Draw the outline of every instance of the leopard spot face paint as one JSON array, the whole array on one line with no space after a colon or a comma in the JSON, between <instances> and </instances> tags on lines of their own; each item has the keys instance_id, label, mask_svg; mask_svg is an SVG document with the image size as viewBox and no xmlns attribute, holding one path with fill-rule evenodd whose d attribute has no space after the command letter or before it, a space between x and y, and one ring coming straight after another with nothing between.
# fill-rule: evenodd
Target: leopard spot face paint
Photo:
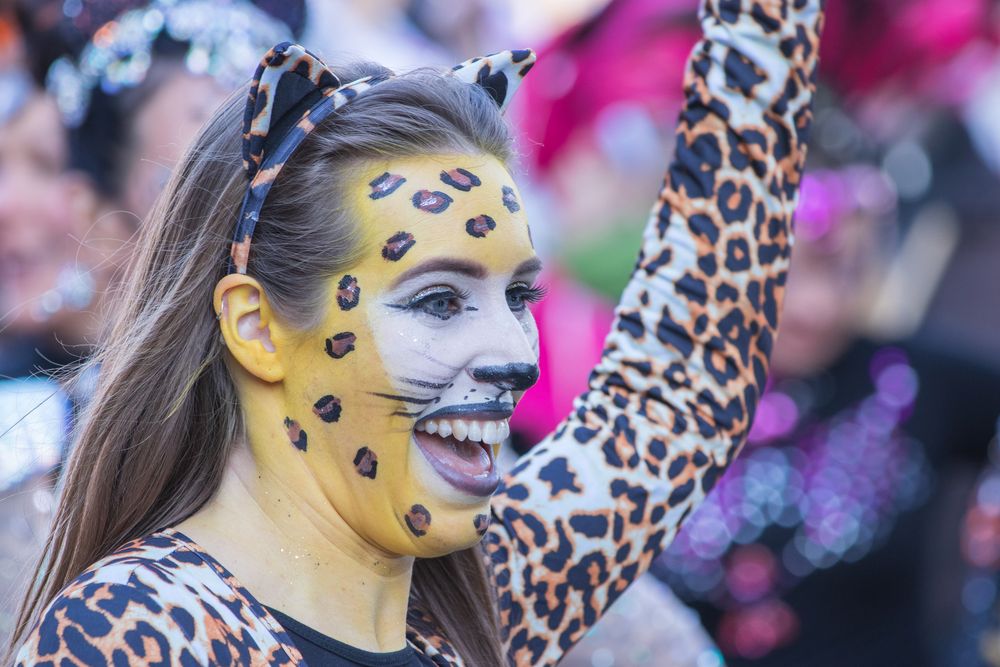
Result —
<instances>
[{"instance_id":1,"label":"leopard spot face paint","mask_svg":"<svg viewBox=\"0 0 1000 667\"><path fill-rule=\"evenodd\" d=\"M465 169L459 168L446 171L442 171L440 177L442 182L464 192L470 191L473 187L477 187L481 185L481 180L473 173Z\"/></svg>"},{"instance_id":2,"label":"leopard spot face paint","mask_svg":"<svg viewBox=\"0 0 1000 667\"><path fill-rule=\"evenodd\" d=\"M440 191L420 190L413 195L412 200L413 206L422 211L435 214L440 214L447 210L450 205L454 200L448 195Z\"/></svg>"},{"instance_id":3,"label":"leopard spot face paint","mask_svg":"<svg viewBox=\"0 0 1000 667\"><path fill-rule=\"evenodd\" d=\"M367 447L361 447L356 453L353 461L356 471L363 477L374 480L376 478L378 462L376 454Z\"/></svg>"},{"instance_id":4,"label":"leopard spot face paint","mask_svg":"<svg viewBox=\"0 0 1000 667\"><path fill-rule=\"evenodd\" d=\"M413 534L418 537L423 537L429 528L431 523L431 513L422 505L418 504L414 504L404 518L406 525Z\"/></svg>"},{"instance_id":5,"label":"leopard spot face paint","mask_svg":"<svg viewBox=\"0 0 1000 667\"><path fill-rule=\"evenodd\" d=\"M338 285L337 302L341 310L350 310L358 305L360 298L360 288L356 278L350 275L345 275L340 281Z\"/></svg>"},{"instance_id":6,"label":"leopard spot face paint","mask_svg":"<svg viewBox=\"0 0 1000 667\"><path fill-rule=\"evenodd\" d=\"M466 222L466 232L471 236L478 238L485 238L490 231L496 229L496 223L490 216L483 214L471 219Z\"/></svg>"},{"instance_id":7,"label":"leopard spot face paint","mask_svg":"<svg viewBox=\"0 0 1000 667\"><path fill-rule=\"evenodd\" d=\"M521 208L516 195L512 187L506 185L502 187L502 202L505 208L512 213L517 213Z\"/></svg>"},{"instance_id":8,"label":"leopard spot face paint","mask_svg":"<svg viewBox=\"0 0 1000 667\"><path fill-rule=\"evenodd\" d=\"M298 422L286 416L284 423L285 429L291 443L299 450L304 452L307 451L307 434L301 427Z\"/></svg>"},{"instance_id":9,"label":"leopard spot face paint","mask_svg":"<svg viewBox=\"0 0 1000 667\"><path fill-rule=\"evenodd\" d=\"M313 413L326 423L336 423L340 418L342 410L341 401L332 395L326 395L321 398L313 405Z\"/></svg>"},{"instance_id":10,"label":"leopard spot face paint","mask_svg":"<svg viewBox=\"0 0 1000 667\"><path fill-rule=\"evenodd\" d=\"M478 514L474 519L474 526L477 535L481 536L485 534L490 524L490 519L488 514Z\"/></svg>"},{"instance_id":11,"label":"leopard spot face paint","mask_svg":"<svg viewBox=\"0 0 1000 667\"><path fill-rule=\"evenodd\" d=\"M398 175L386 172L369 182L371 190L369 197L374 200L380 199L394 193L402 185L406 182L405 178Z\"/></svg>"},{"instance_id":12,"label":"leopard spot face paint","mask_svg":"<svg viewBox=\"0 0 1000 667\"><path fill-rule=\"evenodd\" d=\"M327 354L334 359L341 359L354 350L355 348L356 337L354 333L345 331L336 334L330 337L325 340L325 349Z\"/></svg>"},{"instance_id":13,"label":"leopard spot face paint","mask_svg":"<svg viewBox=\"0 0 1000 667\"><path fill-rule=\"evenodd\" d=\"M511 176L501 162L489 156L448 154L387 160L360 166L354 185L345 184L344 205L362 235L361 246L370 250L328 283L328 309L312 331L304 333L286 357L286 414L296 414L304 403L312 407L316 420L309 433L308 454L301 458L329 501L362 538L392 554L434 558L477 543L488 521L490 496L502 479L497 455L508 435L515 394L530 383L537 360L537 331L526 303L541 291L533 287L540 266L532 249L523 212L512 214L499 195L506 185L514 193ZM322 421L335 413L333 398L343 407L336 422ZM406 181L386 196L371 197L386 190L402 178Z\"/></svg>"},{"instance_id":14,"label":"leopard spot face paint","mask_svg":"<svg viewBox=\"0 0 1000 667\"><path fill-rule=\"evenodd\" d=\"M382 257L389 261L398 261L414 246L415 242L413 235L407 232L398 232L388 239L382 249Z\"/></svg>"}]
</instances>

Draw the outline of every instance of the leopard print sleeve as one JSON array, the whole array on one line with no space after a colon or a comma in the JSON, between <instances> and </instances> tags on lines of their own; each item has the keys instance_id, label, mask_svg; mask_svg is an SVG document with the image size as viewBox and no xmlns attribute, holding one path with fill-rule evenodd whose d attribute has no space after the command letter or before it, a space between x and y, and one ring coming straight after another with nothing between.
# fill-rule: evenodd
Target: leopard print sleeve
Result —
<instances>
[{"instance_id":1,"label":"leopard print sleeve","mask_svg":"<svg viewBox=\"0 0 1000 667\"><path fill-rule=\"evenodd\" d=\"M515 466L496 499L486 545L498 590L502 626L515 664L554 665L670 541L680 525L711 488L744 443L767 372L769 355L775 338L792 240L791 224L805 154L823 0L706 0L702 7L703 38L689 60L685 85L686 102L680 116L675 155L646 229L637 266L619 304L602 359L591 375L588 391L577 399L573 414Z\"/></svg>"}]
</instances>

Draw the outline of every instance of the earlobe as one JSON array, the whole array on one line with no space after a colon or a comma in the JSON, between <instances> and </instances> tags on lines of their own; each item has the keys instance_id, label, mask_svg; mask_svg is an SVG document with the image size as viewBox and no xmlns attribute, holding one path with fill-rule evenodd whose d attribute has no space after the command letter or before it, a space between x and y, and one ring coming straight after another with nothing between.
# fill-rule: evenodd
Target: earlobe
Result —
<instances>
[{"instance_id":1,"label":"earlobe","mask_svg":"<svg viewBox=\"0 0 1000 667\"><path fill-rule=\"evenodd\" d=\"M271 329L275 324L269 303L259 283L251 277L240 274L229 274L217 283L213 299L213 304L219 323L220 333L230 354L250 374L267 382L277 382L284 379L284 371L278 355Z\"/></svg>"}]
</instances>

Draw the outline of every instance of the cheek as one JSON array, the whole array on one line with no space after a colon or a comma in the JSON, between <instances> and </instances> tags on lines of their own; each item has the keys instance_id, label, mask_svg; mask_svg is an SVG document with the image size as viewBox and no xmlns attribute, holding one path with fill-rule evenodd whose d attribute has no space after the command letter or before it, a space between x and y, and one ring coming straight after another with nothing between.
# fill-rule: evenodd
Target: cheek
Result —
<instances>
[{"instance_id":1,"label":"cheek","mask_svg":"<svg viewBox=\"0 0 1000 667\"><path fill-rule=\"evenodd\" d=\"M419 318L406 315L386 318L373 326L377 345L386 370L392 376L425 377L439 380L452 378L466 367L472 357L482 351L481 336L481 323L461 314L442 324L421 322Z\"/></svg>"},{"instance_id":2,"label":"cheek","mask_svg":"<svg viewBox=\"0 0 1000 667\"><path fill-rule=\"evenodd\" d=\"M25 238L40 240L44 239L48 243L56 243L62 246L69 246L73 241L70 235L71 227L71 218L64 191L58 184L49 178L41 177L30 179L24 179L21 183L5 185L13 191L7 193L10 200L8 204L11 210L20 212L20 223L4 231Z\"/></svg>"},{"instance_id":3,"label":"cheek","mask_svg":"<svg viewBox=\"0 0 1000 667\"><path fill-rule=\"evenodd\" d=\"M389 315L372 316L372 330L379 354L387 373L392 376L451 378L464 369L476 355L482 354L489 340L496 344L494 333L495 324L505 319L504 326L509 326L509 318L516 317L522 334L537 360L539 353L539 334L534 318L528 310L520 316L516 316L504 305L490 306L474 313L463 313L444 323L427 323L409 314L394 313Z\"/></svg>"},{"instance_id":4,"label":"cheek","mask_svg":"<svg viewBox=\"0 0 1000 667\"><path fill-rule=\"evenodd\" d=\"M522 327L526 337L537 355L539 344L539 336L537 324L534 317L529 311L522 320Z\"/></svg>"},{"instance_id":5,"label":"cheek","mask_svg":"<svg viewBox=\"0 0 1000 667\"><path fill-rule=\"evenodd\" d=\"M127 180L123 198L126 209L135 215L144 216L152 207L156 198L165 186L170 176L170 169L158 159L144 159L133 161L129 169L130 175Z\"/></svg>"},{"instance_id":6,"label":"cheek","mask_svg":"<svg viewBox=\"0 0 1000 667\"><path fill-rule=\"evenodd\" d=\"M396 314L379 317L372 322L374 342L377 348L379 361L390 381L401 394L424 393L450 381L463 365L463 358L466 353L460 339L456 340L453 328L428 326L409 314ZM422 391L412 384L412 380L428 384Z\"/></svg>"},{"instance_id":7,"label":"cheek","mask_svg":"<svg viewBox=\"0 0 1000 667\"><path fill-rule=\"evenodd\" d=\"M536 363L540 356L540 338L536 321L530 310L529 308L519 317L519 321L523 335L534 355Z\"/></svg>"}]
</instances>

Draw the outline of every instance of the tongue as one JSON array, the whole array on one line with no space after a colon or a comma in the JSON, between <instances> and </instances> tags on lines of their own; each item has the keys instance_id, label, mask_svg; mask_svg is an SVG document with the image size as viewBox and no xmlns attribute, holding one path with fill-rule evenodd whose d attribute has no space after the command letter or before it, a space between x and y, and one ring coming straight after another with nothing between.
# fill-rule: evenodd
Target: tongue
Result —
<instances>
[{"instance_id":1,"label":"tongue","mask_svg":"<svg viewBox=\"0 0 1000 667\"><path fill-rule=\"evenodd\" d=\"M486 475L491 470L491 458L482 445L472 441L459 441L452 437L443 438L438 435L431 434L424 432L416 432L415 434L425 452L432 456L440 463L460 473L472 476L479 476Z\"/></svg>"}]
</instances>

